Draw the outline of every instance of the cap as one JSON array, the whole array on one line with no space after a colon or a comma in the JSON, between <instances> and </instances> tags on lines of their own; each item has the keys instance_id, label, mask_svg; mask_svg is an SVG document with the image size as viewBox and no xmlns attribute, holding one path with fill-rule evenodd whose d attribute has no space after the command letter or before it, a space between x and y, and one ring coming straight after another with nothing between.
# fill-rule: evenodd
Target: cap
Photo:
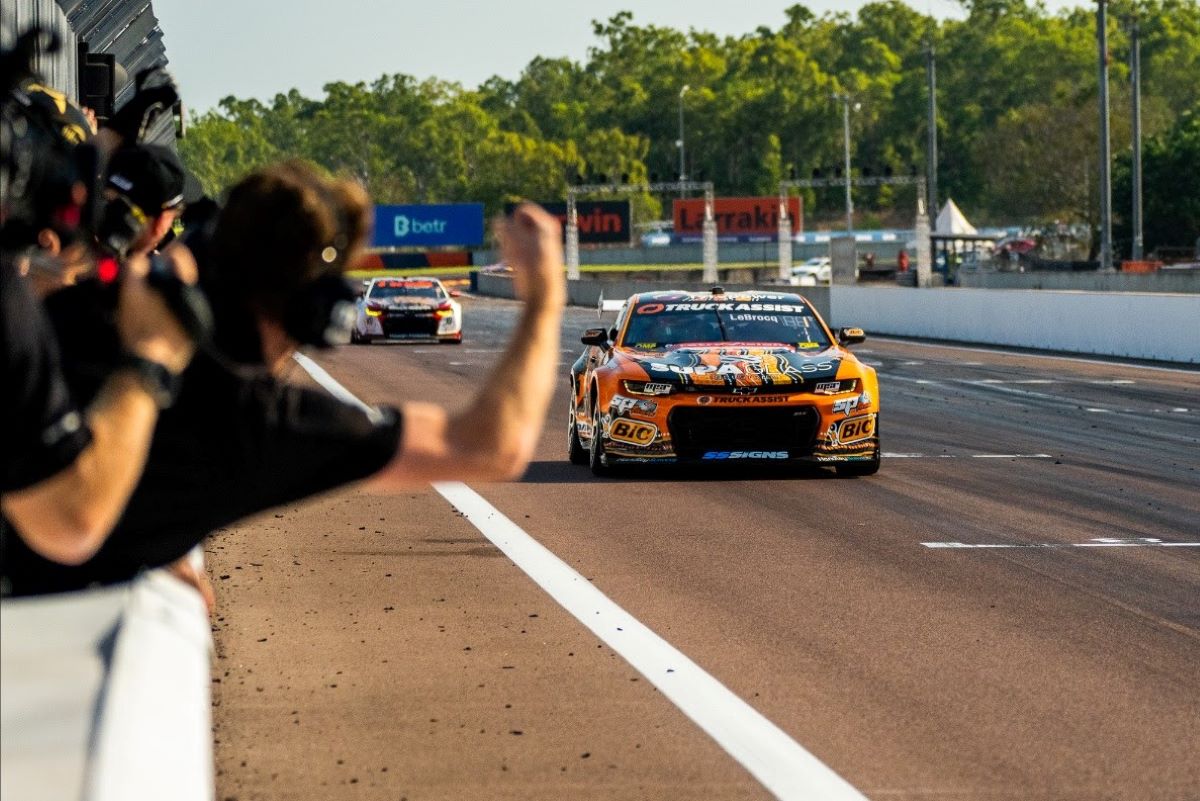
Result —
<instances>
[{"instance_id":1,"label":"cap","mask_svg":"<svg viewBox=\"0 0 1200 801\"><path fill-rule=\"evenodd\" d=\"M148 216L157 216L164 211L180 207L184 203L185 171L174 151L166 147L155 145L142 144L123 147L114 153L109 162L105 186L121 194Z\"/></svg>"}]
</instances>

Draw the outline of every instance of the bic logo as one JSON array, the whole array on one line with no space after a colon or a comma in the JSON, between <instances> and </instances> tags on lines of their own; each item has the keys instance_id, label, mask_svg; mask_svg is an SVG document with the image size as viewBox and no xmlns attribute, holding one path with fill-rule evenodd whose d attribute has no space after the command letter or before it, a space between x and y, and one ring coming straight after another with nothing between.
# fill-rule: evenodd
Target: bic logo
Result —
<instances>
[{"instance_id":1,"label":"bic logo","mask_svg":"<svg viewBox=\"0 0 1200 801\"><path fill-rule=\"evenodd\" d=\"M656 425L627 420L619 419L614 421L610 429L609 435L611 439L639 447L645 447L651 444L659 433Z\"/></svg>"},{"instance_id":2,"label":"bic logo","mask_svg":"<svg viewBox=\"0 0 1200 801\"><path fill-rule=\"evenodd\" d=\"M393 226L393 233L396 238L406 238L410 233L423 234L444 234L447 224L446 220L436 219L426 221L408 217L407 215L398 214L394 217Z\"/></svg>"},{"instance_id":3,"label":"bic logo","mask_svg":"<svg viewBox=\"0 0 1200 801\"><path fill-rule=\"evenodd\" d=\"M845 420L838 427L838 439L841 444L846 444L868 438L873 434L875 421L873 415L869 415Z\"/></svg>"}]
</instances>

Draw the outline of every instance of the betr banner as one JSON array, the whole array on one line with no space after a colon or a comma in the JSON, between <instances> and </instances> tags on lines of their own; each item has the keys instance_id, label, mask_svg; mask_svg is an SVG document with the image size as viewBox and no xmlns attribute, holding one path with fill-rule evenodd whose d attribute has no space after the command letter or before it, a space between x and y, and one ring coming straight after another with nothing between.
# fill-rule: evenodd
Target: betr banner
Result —
<instances>
[{"instance_id":1,"label":"betr banner","mask_svg":"<svg viewBox=\"0 0 1200 801\"><path fill-rule=\"evenodd\" d=\"M778 233L780 199L776 197L744 197L740 198L714 198L714 213L718 236L767 238L776 237ZM674 199L673 204L675 235L681 237L699 237L702 233L705 209L703 198L690 199ZM788 197L788 210L793 234L802 232L801 199L797 196Z\"/></svg>"},{"instance_id":2,"label":"betr banner","mask_svg":"<svg viewBox=\"0 0 1200 801\"><path fill-rule=\"evenodd\" d=\"M482 203L407 205L376 205L372 246L381 248L402 247L473 246L482 245L484 236L484 207Z\"/></svg>"}]
</instances>

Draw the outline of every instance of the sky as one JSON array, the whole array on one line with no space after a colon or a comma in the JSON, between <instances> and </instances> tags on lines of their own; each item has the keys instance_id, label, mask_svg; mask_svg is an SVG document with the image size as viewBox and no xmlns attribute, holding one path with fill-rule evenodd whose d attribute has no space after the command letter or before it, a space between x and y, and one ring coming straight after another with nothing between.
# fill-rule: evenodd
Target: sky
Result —
<instances>
[{"instance_id":1,"label":"sky","mask_svg":"<svg viewBox=\"0 0 1200 801\"><path fill-rule=\"evenodd\" d=\"M604 20L623 10L632 10L635 23L699 29L723 35L742 35L764 25L776 30L785 20L784 10L798 0L444 0L195 0L152 0L163 32L170 68L180 86L184 101L193 114L212 108L226 95L265 100L294 87L314 99L322 96L321 86L332 81L370 81L384 74L405 73L419 78L436 77L475 87L495 74L513 80L536 55L585 61L588 48L596 44L590 21ZM914 9L942 18L966 16L956 0L907 0ZM805 4L816 13L857 10L864 0L810 0ZM1086 4L1088 0L1046 0L1050 10Z\"/></svg>"}]
</instances>

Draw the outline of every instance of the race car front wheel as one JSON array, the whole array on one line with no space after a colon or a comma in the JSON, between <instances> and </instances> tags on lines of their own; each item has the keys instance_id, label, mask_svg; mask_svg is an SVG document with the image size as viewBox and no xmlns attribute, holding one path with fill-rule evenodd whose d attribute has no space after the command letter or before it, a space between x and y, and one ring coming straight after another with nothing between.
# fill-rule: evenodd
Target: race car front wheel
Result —
<instances>
[{"instance_id":1,"label":"race car front wheel","mask_svg":"<svg viewBox=\"0 0 1200 801\"><path fill-rule=\"evenodd\" d=\"M602 428L598 405L593 399L591 423L592 421L592 436L589 443L588 458L588 464L593 474L597 476L608 476L611 470L605 462L603 443Z\"/></svg>"},{"instance_id":2,"label":"race car front wheel","mask_svg":"<svg viewBox=\"0 0 1200 801\"><path fill-rule=\"evenodd\" d=\"M573 399L569 407L568 430L568 457L571 464L580 465L589 464L589 452L584 447L579 439L577 422L574 402Z\"/></svg>"},{"instance_id":3,"label":"race car front wheel","mask_svg":"<svg viewBox=\"0 0 1200 801\"><path fill-rule=\"evenodd\" d=\"M881 464L881 446L879 436L879 425L877 416L875 432L875 442L876 448L874 458L866 461L848 462L835 465L835 471L837 475L842 477L865 476L873 475L879 471Z\"/></svg>"},{"instance_id":4,"label":"race car front wheel","mask_svg":"<svg viewBox=\"0 0 1200 801\"><path fill-rule=\"evenodd\" d=\"M835 470L838 476L844 477L863 476L873 475L878 472L881 462L878 454L874 459L866 461L840 463L835 466Z\"/></svg>"}]
</instances>

